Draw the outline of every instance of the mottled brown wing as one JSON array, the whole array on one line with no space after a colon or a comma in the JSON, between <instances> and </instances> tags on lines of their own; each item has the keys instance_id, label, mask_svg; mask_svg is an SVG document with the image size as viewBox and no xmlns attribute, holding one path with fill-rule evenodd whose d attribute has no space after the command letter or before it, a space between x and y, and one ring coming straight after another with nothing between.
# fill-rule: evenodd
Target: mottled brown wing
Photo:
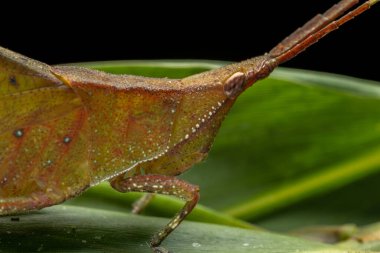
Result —
<instances>
[{"instance_id":1,"label":"mottled brown wing","mask_svg":"<svg viewBox=\"0 0 380 253\"><path fill-rule=\"evenodd\" d=\"M48 65L35 61L0 47L0 215L10 213L39 208L61 202L86 187L89 182L89 174L87 164L87 134L87 116L80 100L71 88L66 86L52 74Z\"/></svg>"}]
</instances>

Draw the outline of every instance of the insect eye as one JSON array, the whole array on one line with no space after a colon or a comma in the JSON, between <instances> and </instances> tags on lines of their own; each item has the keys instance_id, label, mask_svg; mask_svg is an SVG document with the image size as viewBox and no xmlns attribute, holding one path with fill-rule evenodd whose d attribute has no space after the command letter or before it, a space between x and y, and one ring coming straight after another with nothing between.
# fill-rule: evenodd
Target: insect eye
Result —
<instances>
[{"instance_id":1,"label":"insect eye","mask_svg":"<svg viewBox=\"0 0 380 253\"><path fill-rule=\"evenodd\" d=\"M224 91L227 97L232 98L233 98L240 94L243 90L246 79L246 77L244 73L240 72L236 72L228 78L225 82L224 87Z\"/></svg>"}]
</instances>

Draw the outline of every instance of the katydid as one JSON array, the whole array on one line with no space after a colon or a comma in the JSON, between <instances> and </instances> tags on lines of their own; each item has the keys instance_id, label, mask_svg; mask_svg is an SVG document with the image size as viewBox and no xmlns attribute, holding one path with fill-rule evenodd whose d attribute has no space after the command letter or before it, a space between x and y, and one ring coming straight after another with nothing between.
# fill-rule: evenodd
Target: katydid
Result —
<instances>
[{"instance_id":1,"label":"katydid","mask_svg":"<svg viewBox=\"0 0 380 253\"><path fill-rule=\"evenodd\" d=\"M50 66L0 47L0 215L14 214L42 208L60 203L81 193L89 187L108 180L114 189L123 192L143 192L148 193L134 205L133 212L138 213L144 208L155 193L175 196L187 202L168 224L153 236L150 245L154 252L168 252L159 245L182 221L192 210L199 200L199 188L175 177L206 157L215 136L224 118L239 95L257 81L266 77L280 64L294 57L326 35L373 6L379 0L369 0L347 13L359 0L342 0L322 15L318 15L281 42L268 53L261 56L182 79L164 79L110 74L85 68L69 66Z\"/></svg>"}]
</instances>

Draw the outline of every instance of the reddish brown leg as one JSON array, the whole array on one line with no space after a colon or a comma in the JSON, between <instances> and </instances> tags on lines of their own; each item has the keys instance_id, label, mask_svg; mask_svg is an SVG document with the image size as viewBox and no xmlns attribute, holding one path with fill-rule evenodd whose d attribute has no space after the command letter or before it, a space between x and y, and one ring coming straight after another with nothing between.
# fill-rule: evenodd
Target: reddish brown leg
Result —
<instances>
[{"instance_id":1,"label":"reddish brown leg","mask_svg":"<svg viewBox=\"0 0 380 253\"><path fill-rule=\"evenodd\" d=\"M121 192L141 192L156 193L175 196L185 200L186 202L185 206L180 210L166 226L155 234L151 240L150 245L154 252L168 252L160 247L158 247L161 243L184 219L192 210L198 202L199 196L199 187L190 184L184 181L174 177L161 175L140 175L124 179L120 176L111 182L112 187Z\"/></svg>"},{"instance_id":2,"label":"reddish brown leg","mask_svg":"<svg viewBox=\"0 0 380 253\"><path fill-rule=\"evenodd\" d=\"M152 193L147 193L139 199L133 203L132 208L132 212L133 214L137 214L141 213L153 198L156 195Z\"/></svg>"}]
</instances>

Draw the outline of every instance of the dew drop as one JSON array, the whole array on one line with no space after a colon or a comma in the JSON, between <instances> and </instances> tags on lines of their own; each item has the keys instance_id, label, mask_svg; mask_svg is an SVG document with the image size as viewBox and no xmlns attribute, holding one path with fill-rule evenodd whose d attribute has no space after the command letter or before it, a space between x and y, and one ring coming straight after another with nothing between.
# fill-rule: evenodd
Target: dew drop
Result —
<instances>
[{"instance_id":1,"label":"dew drop","mask_svg":"<svg viewBox=\"0 0 380 253\"><path fill-rule=\"evenodd\" d=\"M193 242L192 245L193 247L197 248L201 247L201 244L196 242Z\"/></svg>"},{"instance_id":2,"label":"dew drop","mask_svg":"<svg viewBox=\"0 0 380 253\"><path fill-rule=\"evenodd\" d=\"M65 136L63 140L64 143L67 144L71 142L71 138L67 136Z\"/></svg>"},{"instance_id":3,"label":"dew drop","mask_svg":"<svg viewBox=\"0 0 380 253\"><path fill-rule=\"evenodd\" d=\"M245 247L248 247L249 245L249 243L243 243L244 248Z\"/></svg>"},{"instance_id":4,"label":"dew drop","mask_svg":"<svg viewBox=\"0 0 380 253\"><path fill-rule=\"evenodd\" d=\"M4 179L0 180L0 184L7 182L8 178L7 177L3 177L3 178Z\"/></svg>"},{"instance_id":5,"label":"dew drop","mask_svg":"<svg viewBox=\"0 0 380 253\"><path fill-rule=\"evenodd\" d=\"M13 134L16 138L21 138L24 134L24 130L22 129L17 129L19 130L15 130Z\"/></svg>"}]
</instances>

